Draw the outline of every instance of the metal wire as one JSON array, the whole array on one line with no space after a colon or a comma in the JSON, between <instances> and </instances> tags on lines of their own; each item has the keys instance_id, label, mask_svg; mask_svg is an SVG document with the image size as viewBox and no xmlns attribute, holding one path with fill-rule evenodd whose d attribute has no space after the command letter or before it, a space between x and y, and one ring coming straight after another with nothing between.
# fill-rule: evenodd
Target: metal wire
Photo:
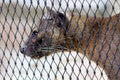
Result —
<instances>
[{"instance_id":1,"label":"metal wire","mask_svg":"<svg viewBox=\"0 0 120 80\"><path fill-rule=\"evenodd\" d=\"M120 18L119 14L117 17L117 15L120 11L120 1L118 0L64 0L27 0L20 0L1 0L0 3L0 79L3 80L109 80L107 79L114 80L120 80L119 76L114 77L114 79L111 78L111 73L113 70L115 63L113 62L117 62L117 67L119 67L117 73L113 74L114 76L120 74L120 62L117 61L119 56L120 58L120 54L116 54L120 52L120 33L118 33L117 34L117 39L112 36L116 36L115 32L119 31L120 32L120 28L116 28L116 27L120 22ZM70 24L68 25L71 25L74 17L74 14L77 14L76 22L74 21L76 26L74 26L76 31L74 31L74 36L79 29L80 31L79 27L80 26L79 21L83 22L84 27L83 32L81 30L80 34L84 41L87 46L88 47L84 48L82 46L78 46L83 50L84 54L80 54L75 44L73 39L71 39L70 43L74 45L70 46L75 48L75 52L74 50L73 52L69 45L66 45L64 48L61 46L57 46L58 48L54 47L50 48L48 47L44 47L42 51L46 51L46 49L51 50L52 50L52 54L48 55L50 56L45 56L39 59L33 59L25 55L21 54L20 49L21 46L26 43L26 40L30 38L30 34L33 30L35 28L40 25L38 23L42 24L42 20L46 14L45 15L46 6L49 6L51 10L57 11L62 13L69 18ZM93 39L91 33L94 32L96 38L100 38L99 33L94 27L94 24L89 22L91 22L91 20L88 21L89 25L92 27L90 31L86 32L85 33L84 31L88 29L86 24L82 18L83 14L88 19L91 15L95 19L99 18L98 17L102 19L100 23L99 20L97 23L99 27L99 31L104 34L102 34L103 42L99 40L99 42L102 47L100 47L102 49L98 49L97 53L106 53L106 56L100 55L96 57L98 57L98 61L94 62L91 60L95 57L94 52L97 46L97 48L99 48L97 45L98 42ZM112 48L111 44L115 43L114 47L116 48L113 55L111 56L114 56L114 61L111 61L108 57L111 55L107 54ZM105 49L104 45L104 41L109 37L111 37L107 47L108 47L108 51L104 51ZM88 60L87 54L87 50L90 50L90 45L93 45L94 45L93 49L91 52L91 56ZM107 62L111 64L110 70L109 73L105 73L106 65L105 65ZM103 57L106 57L104 65L105 66L101 67L99 65L99 60L103 60ZM108 23L104 26L106 27L104 31L101 31L100 26L101 28L102 23ZM116 16L114 20L117 19L119 23L113 21L113 24L110 23L112 18L114 15ZM112 26L113 33L112 31L109 36L108 35L109 26ZM78 43L79 45L83 44L80 39L78 39ZM106 17L110 18L109 19L108 21L104 22ZM87 38L85 38L84 34L88 34ZM89 40L93 42L89 45ZM64 39L60 40L59 41L59 42L66 39L65 37ZM57 22L58 17L55 21ZM117 40L119 42L114 42ZM67 42L63 42L65 43L67 44Z\"/></svg>"}]
</instances>

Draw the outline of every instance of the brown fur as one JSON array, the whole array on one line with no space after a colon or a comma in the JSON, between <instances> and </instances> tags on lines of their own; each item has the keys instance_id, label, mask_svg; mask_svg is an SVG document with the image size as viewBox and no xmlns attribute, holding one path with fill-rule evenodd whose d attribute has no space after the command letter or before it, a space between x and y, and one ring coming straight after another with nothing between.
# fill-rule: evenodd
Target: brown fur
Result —
<instances>
[{"instance_id":1,"label":"brown fur","mask_svg":"<svg viewBox=\"0 0 120 80\"><path fill-rule=\"evenodd\" d=\"M112 17L102 18L96 18L92 17L80 16L76 14L72 14L74 15L68 17L68 19L64 14L50 10L48 7L48 11L51 12L50 15L50 19L43 19L38 27L34 28L30 35L30 37L26 44L24 48L21 48L21 52L24 54L34 58L40 58L40 57L49 55L53 52L55 51L68 50L76 50L85 55L91 60L92 60L102 67L104 69L108 76L110 80L120 80L120 14L118 14Z\"/></svg>"}]
</instances>

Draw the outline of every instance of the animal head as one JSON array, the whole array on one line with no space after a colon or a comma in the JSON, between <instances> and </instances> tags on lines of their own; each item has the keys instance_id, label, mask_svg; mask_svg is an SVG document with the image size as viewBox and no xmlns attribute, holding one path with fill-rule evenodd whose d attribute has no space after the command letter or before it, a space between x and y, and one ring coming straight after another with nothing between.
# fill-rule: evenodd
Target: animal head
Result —
<instances>
[{"instance_id":1,"label":"animal head","mask_svg":"<svg viewBox=\"0 0 120 80\"><path fill-rule=\"evenodd\" d=\"M69 22L66 16L63 14L59 12L56 12L52 10L48 7L47 8L48 13L49 17L49 18L42 19L40 22L39 26L36 27L32 29L31 34L30 32L29 38L26 42L23 47L20 48L21 53L23 53L25 55L29 56L33 58L41 58L41 57L49 55L57 50L57 51L61 50L62 47L63 49L64 41L64 40L66 36L68 26Z\"/></svg>"}]
</instances>

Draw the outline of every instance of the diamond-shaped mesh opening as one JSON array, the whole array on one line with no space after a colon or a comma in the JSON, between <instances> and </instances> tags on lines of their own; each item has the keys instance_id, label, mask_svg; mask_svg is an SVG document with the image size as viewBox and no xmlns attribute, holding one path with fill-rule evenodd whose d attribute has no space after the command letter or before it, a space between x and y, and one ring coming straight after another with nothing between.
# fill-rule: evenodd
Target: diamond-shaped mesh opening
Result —
<instances>
[{"instance_id":1,"label":"diamond-shaped mesh opening","mask_svg":"<svg viewBox=\"0 0 120 80\"><path fill-rule=\"evenodd\" d=\"M120 9L120 0L1 0L0 3L0 79L3 80L70 80L120 80L120 13L119 15ZM23 47L24 44L24 49Z\"/></svg>"}]
</instances>

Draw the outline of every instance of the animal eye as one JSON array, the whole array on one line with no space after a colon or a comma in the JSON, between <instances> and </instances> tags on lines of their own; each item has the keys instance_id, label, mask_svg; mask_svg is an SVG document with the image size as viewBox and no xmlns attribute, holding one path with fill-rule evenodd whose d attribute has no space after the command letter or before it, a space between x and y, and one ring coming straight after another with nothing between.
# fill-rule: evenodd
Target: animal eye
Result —
<instances>
[{"instance_id":1,"label":"animal eye","mask_svg":"<svg viewBox=\"0 0 120 80\"><path fill-rule=\"evenodd\" d=\"M49 18L51 19L47 19L49 20L53 20L53 18Z\"/></svg>"},{"instance_id":2,"label":"animal eye","mask_svg":"<svg viewBox=\"0 0 120 80\"><path fill-rule=\"evenodd\" d=\"M32 32L32 39L34 39L34 41L37 37L38 31L37 32L36 30Z\"/></svg>"},{"instance_id":3,"label":"animal eye","mask_svg":"<svg viewBox=\"0 0 120 80\"><path fill-rule=\"evenodd\" d=\"M32 35L34 36L38 34L38 31L34 30L36 31L33 31Z\"/></svg>"}]
</instances>

